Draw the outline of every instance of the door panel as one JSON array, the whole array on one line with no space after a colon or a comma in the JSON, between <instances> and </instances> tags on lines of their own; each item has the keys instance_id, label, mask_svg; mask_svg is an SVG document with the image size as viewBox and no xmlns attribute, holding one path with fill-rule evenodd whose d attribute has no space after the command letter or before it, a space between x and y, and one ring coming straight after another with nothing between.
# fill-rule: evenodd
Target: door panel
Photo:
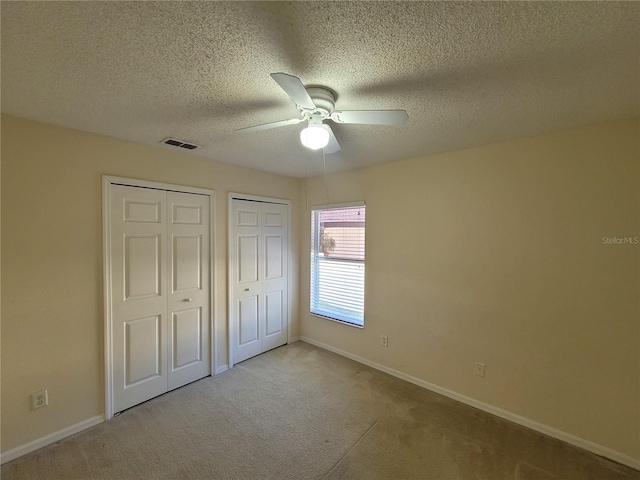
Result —
<instances>
[{"instance_id":1,"label":"door panel","mask_svg":"<svg viewBox=\"0 0 640 480\"><path fill-rule=\"evenodd\" d=\"M253 202L234 202L232 218L234 222L232 226L233 230L233 252L234 257L230 265L235 266L230 273L232 280L232 301L235 309L232 314L231 339L234 359L236 363L261 353L260 332L260 307L259 258L260 232L259 220L260 218L259 203Z\"/></svg>"},{"instance_id":2,"label":"door panel","mask_svg":"<svg viewBox=\"0 0 640 480\"><path fill-rule=\"evenodd\" d=\"M203 342L202 333L202 317L200 308L195 308L173 313L173 325L172 323L174 346L174 354L172 358L173 363L172 368L176 370L193 364L202 361L202 351L201 347Z\"/></svg>"},{"instance_id":3,"label":"door panel","mask_svg":"<svg viewBox=\"0 0 640 480\"><path fill-rule=\"evenodd\" d=\"M237 221L236 225L243 227L258 227L258 223L259 213L255 205L250 202L244 202L248 205L243 209L238 209L236 217L237 217Z\"/></svg>"},{"instance_id":4,"label":"door panel","mask_svg":"<svg viewBox=\"0 0 640 480\"><path fill-rule=\"evenodd\" d=\"M288 290L287 277L288 267L287 263L288 241L287 235L288 209L286 205L265 203L262 212L263 225L262 232L265 267L261 278L265 295L265 330L266 334L262 340L262 347L264 351L286 344L288 340Z\"/></svg>"},{"instance_id":5,"label":"door panel","mask_svg":"<svg viewBox=\"0 0 640 480\"><path fill-rule=\"evenodd\" d=\"M249 344L256 343L259 339L259 323L258 300L258 296L253 296L249 297L243 298L238 301L239 338L239 346L248 346Z\"/></svg>"},{"instance_id":6,"label":"door panel","mask_svg":"<svg viewBox=\"0 0 640 480\"><path fill-rule=\"evenodd\" d=\"M200 205L182 205L173 203L172 212L172 224L183 224L200 225L202 224L203 214L202 209Z\"/></svg>"},{"instance_id":7,"label":"door panel","mask_svg":"<svg viewBox=\"0 0 640 480\"><path fill-rule=\"evenodd\" d=\"M126 354L125 361L125 388L128 388L138 383L161 375L161 355L162 351L161 344L161 316L157 316L127 321L124 323L125 329L125 350Z\"/></svg>"},{"instance_id":8,"label":"door panel","mask_svg":"<svg viewBox=\"0 0 640 480\"><path fill-rule=\"evenodd\" d=\"M169 356L168 389L174 389L210 374L210 322L202 320L210 318L209 248L205 248L209 243L209 196L167 192L167 200L168 210L171 214L168 229L172 247L169 251L169 264L172 270L170 291L168 301L168 309L171 322L168 342Z\"/></svg>"},{"instance_id":9,"label":"door panel","mask_svg":"<svg viewBox=\"0 0 640 480\"><path fill-rule=\"evenodd\" d=\"M173 242L172 268L173 276L173 293L177 293L196 290L201 291L202 272L201 268L203 260L202 255L202 236L183 236L173 235Z\"/></svg>"},{"instance_id":10,"label":"door panel","mask_svg":"<svg viewBox=\"0 0 640 480\"><path fill-rule=\"evenodd\" d=\"M270 211L266 211L264 215L264 227L281 227L285 224L282 212Z\"/></svg>"},{"instance_id":11,"label":"door panel","mask_svg":"<svg viewBox=\"0 0 640 480\"><path fill-rule=\"evenodd\" d=\"M265 235L264 239L265 243L265 278L268 279L281 278L283 273L282 267L283 267L282 235Z\"/></svg>"},{"instance_id":12,"label":"door panel","mask_svg":"<svg viewBox=\"0 0 640 480\"><path fill-rule=\"evenodd\" d=\"M268 293L265 296L265 312L266 316L265 321L266 326L265 331L265 336L270 336L282 332L284 328L283 319L282 291L277 291Z\"/></svg>"},{"instance_id":13,"label":"door panel","mask_svg":"<svg viewBox=\"0 0 640 480\"><path fill-rule=\"evenodd\" d=\"M163 200L159 198L155 201L146 201L139 199L125 199L123 212L124 212L123 222L146 223L163 223L162 217L163 207Z\"/></svg>"},{"instance_id":14,"label":"door panel","mask_svg":"<svg viewBox=\"0 0 640 480\"><path fill-rule=\"evenodd\" d=\"M258 235L239 235L237 239L237 261L238 283L254 282L258 281Z\"/></svg>"},{"instance_id":15,"label":"door panel","mask_svg":"<svg viewBox=\"0 0 640 480\"><path fill-rule=\"evenodd\" d=\"M161 239L160 235L140 236L129 235L124 234L124 297L125 301L160 295L160 271L161 267L160 248Z\"/></svg>"},{"instance_id":16,"label":"door panel","mask_svg":"<svg viewBox=\"0 0 640 480\"><path fill-rule=\"evenodd\" d=\"M287 205L233 199L231 209L231 234L230 267L231 325L230 330L232 349L232 363L237 363L270 349L287 343L288 332L287 289L287 229L288 209Z\"/></svg>"},{"instance_id":17,"label":"door panel","mask_svg":"<svg viewBox=\"0 0 640 480\"><path fill-rule=\"evenodd\" d=\"M167 368L164 360L167 354L166 321L166 289L163 285L166 280L167 267L164 252L166 248L166 194L160 191L112 185L110 211L111 224L110 241L111 245L112 317L112 356L113 362L112 375L114 412L118 412L165 392L167 388Z\"/></svg>"}]
</instances>

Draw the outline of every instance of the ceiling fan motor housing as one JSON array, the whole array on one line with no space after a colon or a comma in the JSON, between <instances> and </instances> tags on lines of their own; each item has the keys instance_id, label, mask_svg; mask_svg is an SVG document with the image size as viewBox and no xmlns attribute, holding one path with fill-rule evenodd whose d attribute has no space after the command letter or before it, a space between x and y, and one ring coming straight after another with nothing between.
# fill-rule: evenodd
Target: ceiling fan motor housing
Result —
<instances>
[{"instance_id":1,"label":"ceiling fan motor housing","mask_svg":"<svg viewBox=\"0 0 640 480\"><path fill-rule=\"evenodd\" d=\"M336 94L331 90L326 87L320 86L311 86L305 88L316 106L318 111L323 114L323 119L327 117L333 112L335 108ZM307 110L300 108L301 112L307 111Z\"/></svg>"}]
</instances>

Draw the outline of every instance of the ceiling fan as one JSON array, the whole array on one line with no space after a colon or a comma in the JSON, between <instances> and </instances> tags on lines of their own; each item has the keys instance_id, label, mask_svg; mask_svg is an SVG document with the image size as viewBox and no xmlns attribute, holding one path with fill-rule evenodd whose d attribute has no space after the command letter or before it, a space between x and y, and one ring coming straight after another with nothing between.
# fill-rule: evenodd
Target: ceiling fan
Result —
<instances>
[{"instance_id":1,"label":"ceiling fan","mask_svg":"<svg viewBox=\"0 0 640 480\"><path fill-rule=\"evenodd\" d=\"M304 146L314 150L324 148L325 154L331 154L340 150L340 146L330 126L324 123L324 120L331 120L336 123L353 124L392 125L402 125L408 120L408 113L403 110L355 110L339 111L335 110L336 93L327 87L321 86L311 86L305 87L299 78L285 73L271 73L270 75L291 98L295 104L302 117L238 129L237 132L248 132L265 130L283 126L292 125L307 121L308 125L300 134L301 142Z\"/></svg>"}]
</instances>

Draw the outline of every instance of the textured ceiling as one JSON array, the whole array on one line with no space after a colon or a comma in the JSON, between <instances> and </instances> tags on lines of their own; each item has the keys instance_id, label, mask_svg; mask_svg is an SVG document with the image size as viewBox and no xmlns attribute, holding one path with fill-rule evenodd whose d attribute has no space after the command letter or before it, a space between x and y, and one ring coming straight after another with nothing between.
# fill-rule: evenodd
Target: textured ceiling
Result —
<instances>
[{"instance_id":1,"label":"textured ceiling","mask_svg":"<svg viewBox=\"0 0 640 480\"><path fill-rule=\"evenodd\" d=\"M410 118L404 127L333 125L342 150L325 158L328 172L496 142L515 137L640 115L640 3L634 2L292 2L1 2L2 112L155 146L168 135L205 146L197 151L185 153L292 176L321 173L323 155L300 146L299 133L304 124L239 135L233 129L297 117L295 106L268 74L282 71L297 76L306 84L323 84L338 92L337 109L406 109Z\"/></svg>"}]
</instances>

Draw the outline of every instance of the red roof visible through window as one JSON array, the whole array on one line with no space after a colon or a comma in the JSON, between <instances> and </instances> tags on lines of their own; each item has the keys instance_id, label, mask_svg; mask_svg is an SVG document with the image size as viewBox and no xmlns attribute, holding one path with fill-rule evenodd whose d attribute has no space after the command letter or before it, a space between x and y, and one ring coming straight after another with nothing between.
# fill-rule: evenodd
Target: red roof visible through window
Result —
<instances>
[{"instance_id":1,"label":"red roof visible through window","mask_svg":"<svg viewBox=\"0 0 640 480\"><path fill-rule=\"evenodd\" d=\"M365 222L365 207L348 207L350 208L338 209L322 210L320 213L320 223L323 224L330 223L334 224L347 223Z\"/></svg>"}]
</instances>

